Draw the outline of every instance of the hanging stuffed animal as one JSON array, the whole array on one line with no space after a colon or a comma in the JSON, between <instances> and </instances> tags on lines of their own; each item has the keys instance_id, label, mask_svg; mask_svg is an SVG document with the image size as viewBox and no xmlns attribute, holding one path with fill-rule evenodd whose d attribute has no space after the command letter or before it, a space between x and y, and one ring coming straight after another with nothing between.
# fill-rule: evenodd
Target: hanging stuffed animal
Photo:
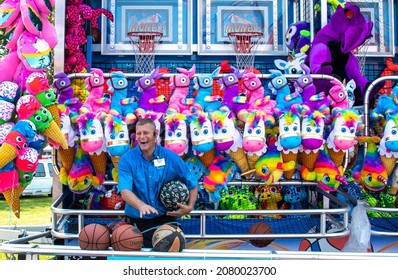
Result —
<instances>
[{"instance_id":1,"label":"hanging stuffed animal","mask_svg":"<svg viewBox=\"0 0 398 280\"><path fill-rule=\"evenodd\" d=\"M25 95L20 97L16 105L16 111L20 120L25 119L29 120L35 125L37 133L40 133L51 139L53 143L56 143L62 147L66 149L68 145L64 136L59 126L55 122L50 112L45 108L44 108L34 95Z\"/></svg>"},{"instance_id":2,"label":"hanging stuffed animal","mask_svg":"<svg viewBox=\"0 0 398 280\"><path fill-rule=\"evenodd\" d=\"M359 7L350 3L346 3L344 8L340 6L337 7L336 11L332 16L329 22L315 35L306 61L310 68L312 74L325 74L338 76L341 81L354 79L357 89L355 94L357 103L359 104L364 101L365 92L370 83L361 73L359 64L355 56L352 51L364 45L372 35L373 21L367 21L361 12ZM329 91L330 85L328 81L315 81L317 90L327 92ZM376 88L369 96L371 100L378 91Z\"/></svg>"},{"instance_id":3,"label":"hanging stuffed animal","mask_svg":"<svg viewBox=\"0 0 398 280\"><path fill-rule=\"evenodd\" d=\"M114 115L119 116L124 118L127 124L134 124L137 119L136 115L134 113L138 106L137 98L134 96L128 98L128 80L123 72L119 71L115 71L110 73L110 77L107 81L108 90L112 95L109 113Z\"/></svg>"}]
</instances>

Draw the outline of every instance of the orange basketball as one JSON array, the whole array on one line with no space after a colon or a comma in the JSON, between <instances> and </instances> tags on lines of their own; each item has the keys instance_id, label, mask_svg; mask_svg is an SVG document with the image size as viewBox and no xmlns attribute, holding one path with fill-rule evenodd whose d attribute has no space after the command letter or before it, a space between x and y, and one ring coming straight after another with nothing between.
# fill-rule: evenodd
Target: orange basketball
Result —
<instances>
[{"instance_id":1,"label":"orange basketball","mask_svg":"<svg viewBox=\"0 0 398 280\"><path fill-rule=\"evenodd\" d=\"M109 248L111 239L110 234L107 228L103 225L94 223L95 224L90 224L85 226L80 232L78 238L78 242L81 249L86 250L106 250Z\"/></svg>"},{"instance_id":2,"label":"orange basketball","mask_svg":"<svg viewBox=\"0 0 398 280\"><path fill-rule=\"evenodd\" d=\"M137 228L132 225L128 224L122 224L114 229L111 238L111 244L112 248L116 251L137 251L142 249L143 243L143 237L141 231Z\"/></svg>"},{"instance_id":3,"label":"orange basketball","mask_svg":"<svg viewBox=\"0 0 398 280\"><path fill-rule=\"evenodd\" d=\"M272 229L267 223L263 222L256 222L250 227L248 233L251 234L270 234L273 232ZM249 242L253 245L257 247L264 247L270 244L273 240L274 239L249 239Z\"/></svg>"}]
</instances>

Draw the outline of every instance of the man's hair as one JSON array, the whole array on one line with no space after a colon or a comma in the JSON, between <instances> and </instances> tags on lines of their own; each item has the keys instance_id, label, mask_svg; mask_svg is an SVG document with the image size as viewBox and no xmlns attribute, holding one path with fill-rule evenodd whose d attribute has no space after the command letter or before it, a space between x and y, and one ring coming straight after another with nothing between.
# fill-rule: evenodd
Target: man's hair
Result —
<instances>
[{"instance_id":1,"label":"man's hair","mask_svg":"<svg viewBox=\"0 0 398 280\"><path fill-rule=\"evenodd\" d=\"M150 124L153 128L154 131L156 131L156 126L154 121L150 118L145 118L138 120L138 122L136 124L136 126L142 126L148 124Z\"/></svg>"}]
</instances>

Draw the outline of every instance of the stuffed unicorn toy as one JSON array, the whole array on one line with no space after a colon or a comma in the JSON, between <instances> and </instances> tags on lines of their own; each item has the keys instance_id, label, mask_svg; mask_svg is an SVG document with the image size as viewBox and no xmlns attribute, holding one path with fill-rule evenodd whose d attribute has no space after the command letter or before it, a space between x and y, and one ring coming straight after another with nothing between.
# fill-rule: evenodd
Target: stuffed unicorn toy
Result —
<instances>
[{"instance_id":1,"label":"stuffed unicorn toy","mask_svg":"<svg viewBox=\"0 0 398 280\"><path fill-rule=\"evenodd\" d=\"M242 136L241 132L238 130L233 113L228 108L222 107L224 108L211 113L210 117L212 124L214 133L214 137L215 149L220 152L226 152L230 157L240 169L242 173L249 171L250 169L244 149L243 150Z\"/></svg>"},{"instance_id":2,"label":"stuffed unicorn toy","mask_svg":"<svg viewBox=\"0 0 398 280\"><path fill-rule=\"evenodd\" d=\"M101 185L104 181L106 171L107 151L106 143L103 126L101 119L101 112L93 113L95 112L89 112L79 116L76 120L79 128L79 130L81 147L85 153L88 153L90 159L97 177L99 181Z\"/></svg>"},{"instance_id":3,"label":"stuffed unicorn toy","mask_svg":"<svg viewBox=\"0 0 398 280\"><path fill-rule=\"evenodd\" d=\"M177 154L184 159L188 153L189 147L189 139L187 135L187 116L178 112L168 111L164 117L165 135L165 141L164 148L171 150Z\"/></svg>"},{"instance_id":4,"label":"stuffed unicorn toy","mask_svg":"<svg viewBox=\"0 0 398 280\"><path fill-rule=\"evenodd\" d=\"M356 143L356 134L360 132L364 128L364 124L361 117L357 111L353 109L348 109L342 110L337 107L332 110L333 121L331 125L332 129L327 136L326 143L329 155L336 166L341 166L347 151L352 148L353 148Z\"/></svg>"},{"instance_id":5,"label":"stuffed unicorn toy","mask_svg":"<svg viewBox=\"0 0 398 280\"><path fill-rule=\"evenodd\" d=\"M194 63L190 70L187 70L183 68L177 68L177 70L181 74L176 74L170 78L170 82L169 87L173 92L169 100L169 104L167 110L173 110L176 112L188 115L192 114L190 109L194 102L194 98L189 98L187 97L189 93L190 79L195 75L196 67Z\"/></svg>"}]
</instances>

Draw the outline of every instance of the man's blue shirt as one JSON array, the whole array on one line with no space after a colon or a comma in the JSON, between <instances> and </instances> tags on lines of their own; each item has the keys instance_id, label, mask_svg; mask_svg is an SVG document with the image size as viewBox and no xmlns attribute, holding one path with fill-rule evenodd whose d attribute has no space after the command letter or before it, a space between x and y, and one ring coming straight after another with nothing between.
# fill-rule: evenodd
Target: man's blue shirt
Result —
<instances>
[{"instance_id":1,"label":"man's blue shirt","mask_svg":"<svg viewBox=\"0 0 398 280\"><path fill-rule=\"evenodd\" d=\"M160 188L166 183L172 180L179 180L183 182L187 185L188 189L192 189L196 187L198 183L197 179L184 162L177 154L159 145L156 145L153 157L150 161L147 160L138 146L130 150L121 157L118 167L118 192L124 189L129 189L141 200L145 203L155 208L158 212L160 217L169 211L164 207L159 198ZM126 203L125 210L125 214L133 218L139 218L139 211L133 207ZM164 166L155 166L155 160L164 158ZM155 213L142 217L148 219L156 217Z\"/></svg>"}]
</instances>

